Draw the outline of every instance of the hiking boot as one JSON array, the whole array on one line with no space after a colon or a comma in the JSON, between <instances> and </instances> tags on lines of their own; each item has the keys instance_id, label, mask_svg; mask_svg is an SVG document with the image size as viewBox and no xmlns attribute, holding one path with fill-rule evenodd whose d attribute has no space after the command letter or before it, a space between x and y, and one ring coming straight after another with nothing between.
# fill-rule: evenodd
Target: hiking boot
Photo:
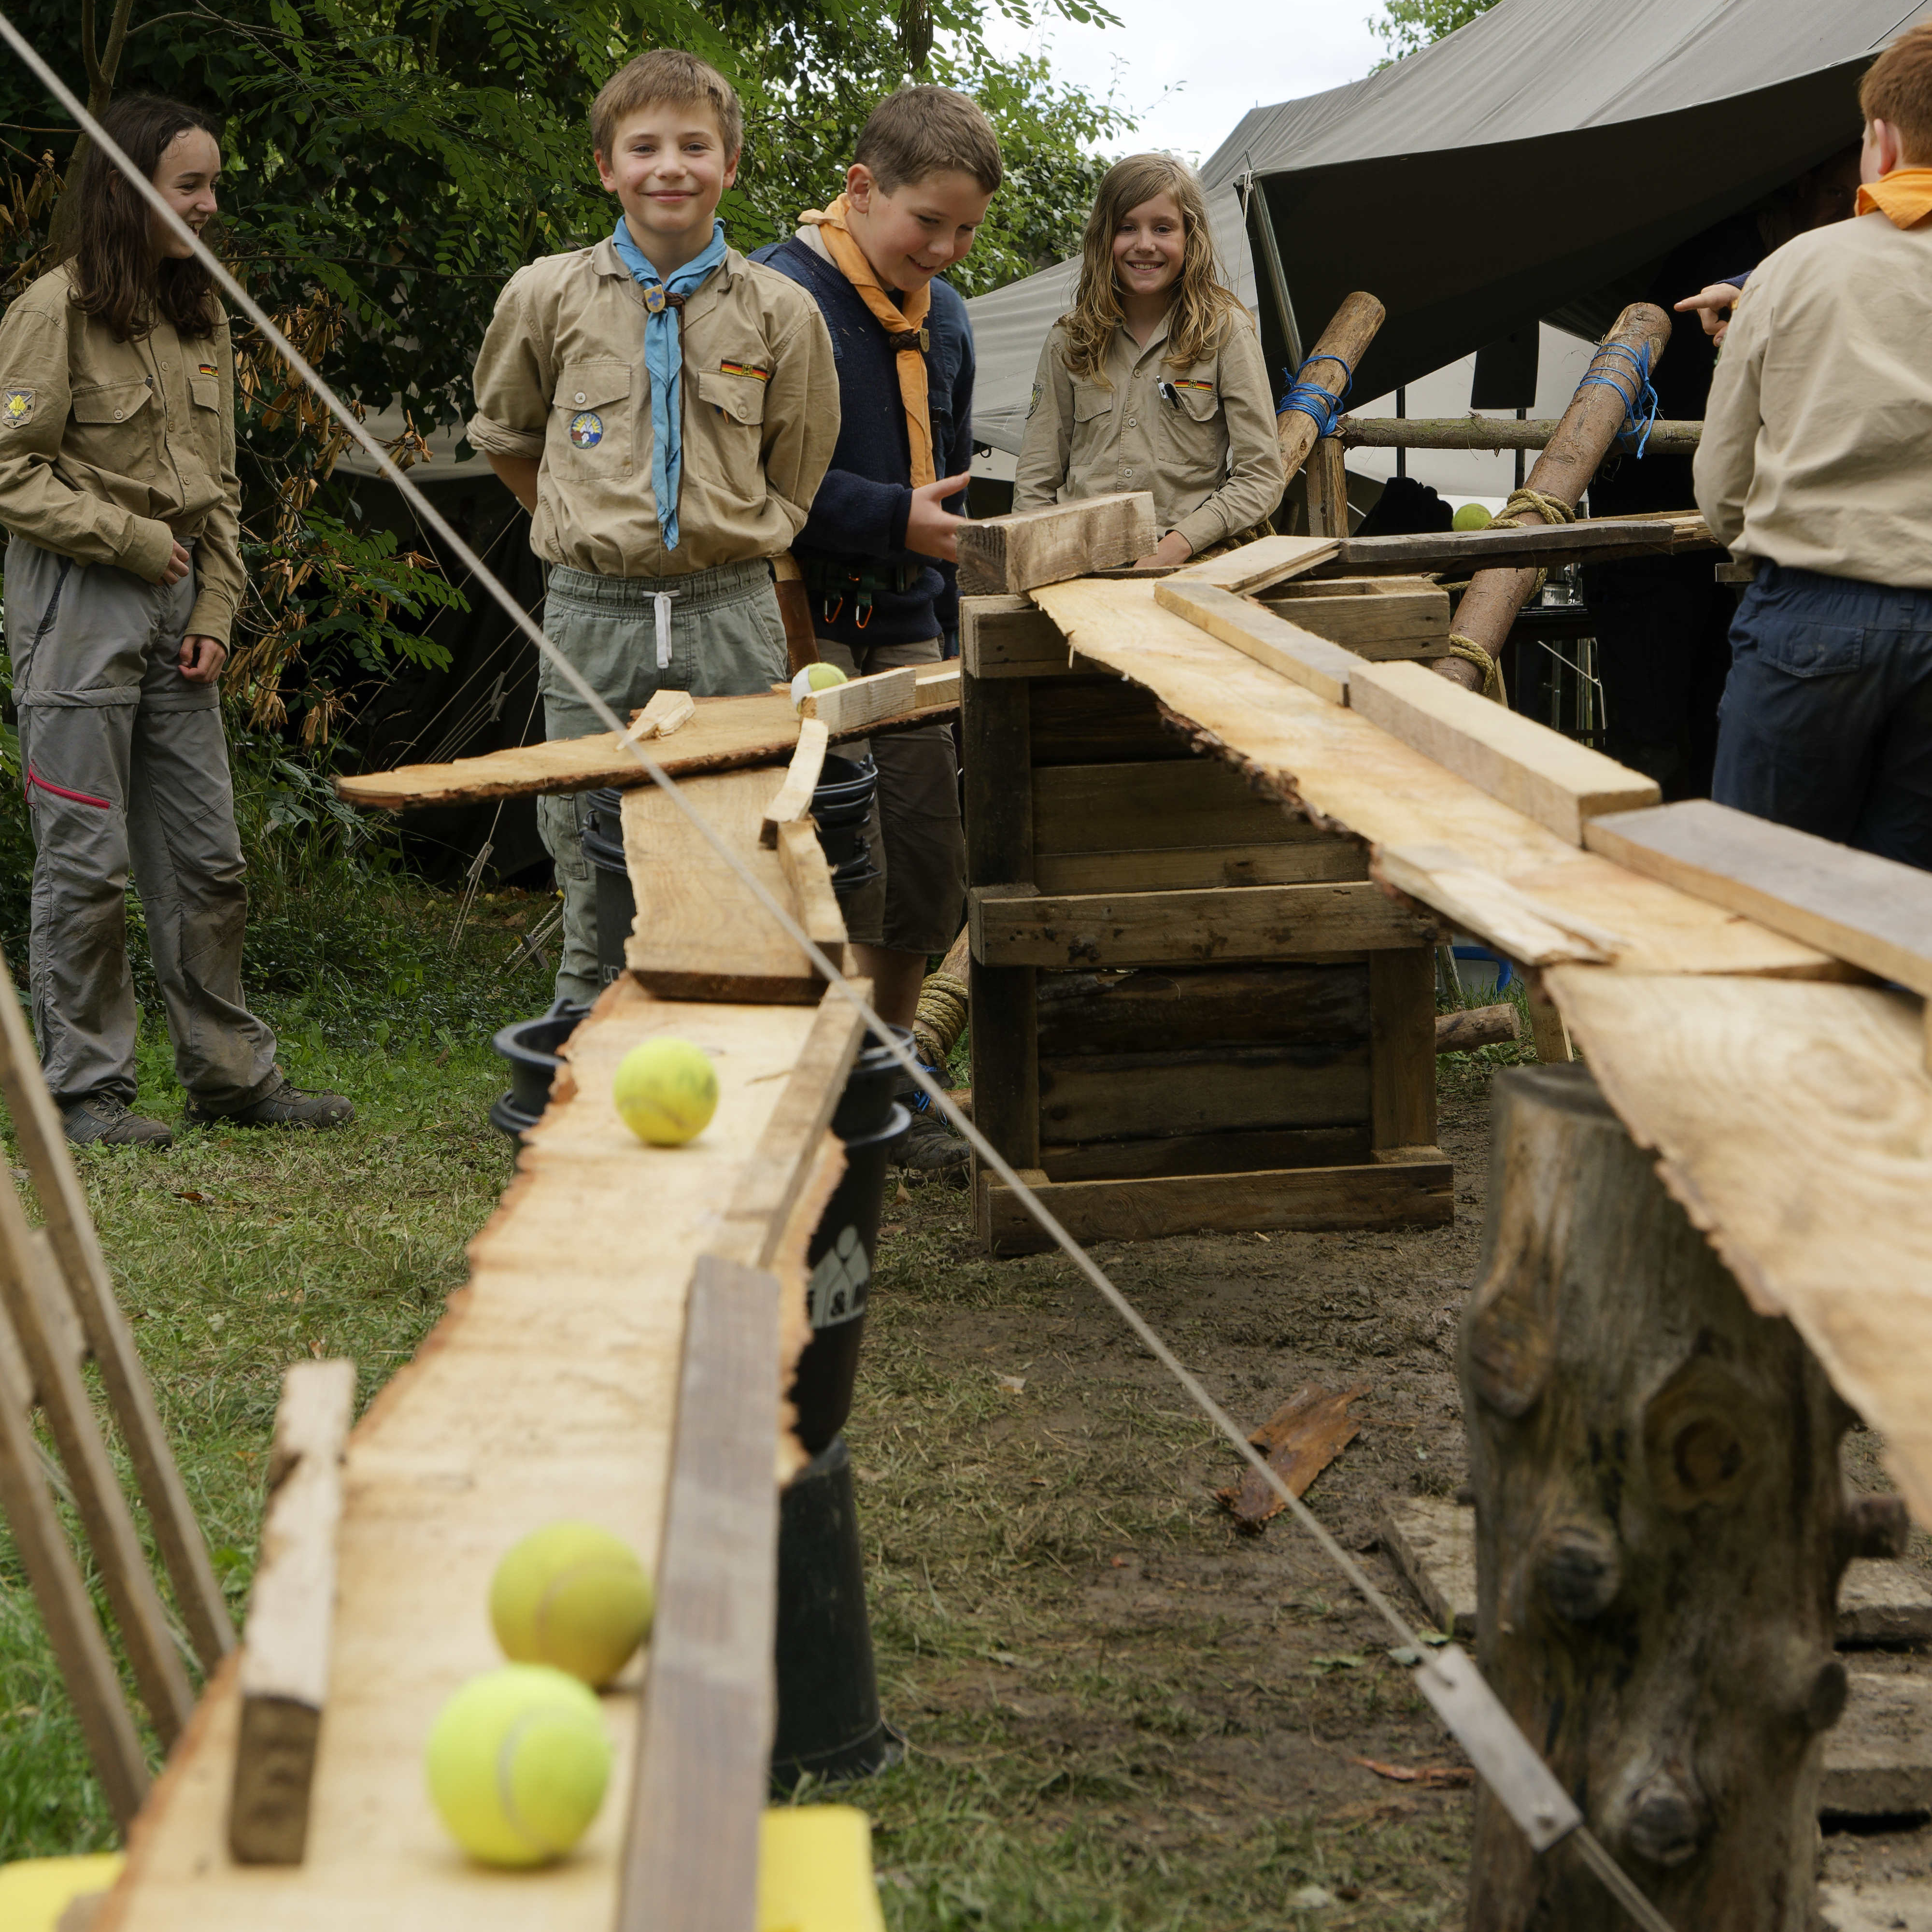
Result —
<instances>
[{"instance_id":1,"label":"hiking boot","mask_svg":"<svg viewBox=\"0 0 1932 1932\"><path fill-rule=\"evenodd\" d=\"M133 1145L164 1149L172 1145L172 1133L164 1123L136 1114L118 1099L94 1095L62 1110L63 1126L67 1139L74 1144Z\"/></svg>"},{"instance_id":2,"label":"hiking boot","mask_svg":"<svg viewBox=\"0 0 1932 1932\"><path fill-rule=\"evenodd\" d=\"M224 1112L210 1109L190 1096L185 1110L186 1123L191 1126L206 1127L221 1122L244 1127L286 1127L324 1129L346 1126L355 1118L354 1105L345 1096L330 1092L313 1092L298 1088L285 1080L270 1093L238 1109Z\"/></svg>"},{"instance_id":3,"label":"hiking boot","mask_svg":"<svg viewBox=\"0 0 1932 1932\"><path fill-rule=\"evenodd\" d=\"M892 1162L904 1170L962 1185L967 1181L971 1153L965 1140L956 1133L922 1091L906 1082L898 1097L912 1114L911 1124L891 1149ZM945 1084L944 1074L936 1076Z\"/></svg>"}]
</instances>

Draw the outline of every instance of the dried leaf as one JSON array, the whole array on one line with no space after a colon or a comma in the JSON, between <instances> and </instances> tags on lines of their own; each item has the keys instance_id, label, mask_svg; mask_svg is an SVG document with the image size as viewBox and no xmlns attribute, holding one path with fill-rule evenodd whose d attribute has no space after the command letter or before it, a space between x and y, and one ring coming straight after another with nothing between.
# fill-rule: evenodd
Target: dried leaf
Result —
<instances>
[{"instance_id":1,"label":"dried leaf","mask_svg":"<svg viewBox=\"0 0 1932 1932\"><path fill-rule=\"evenodd\" d=\"M1406 1766L1360 1756L1352 1756L1348 1761L1370 1770L1378 1776L1394 1781L1412 1784L1426 1788L1448 1788L1465 1786L1472 1784L1475 1772L1468 1766Z\"/></svg>"}]
</instances>

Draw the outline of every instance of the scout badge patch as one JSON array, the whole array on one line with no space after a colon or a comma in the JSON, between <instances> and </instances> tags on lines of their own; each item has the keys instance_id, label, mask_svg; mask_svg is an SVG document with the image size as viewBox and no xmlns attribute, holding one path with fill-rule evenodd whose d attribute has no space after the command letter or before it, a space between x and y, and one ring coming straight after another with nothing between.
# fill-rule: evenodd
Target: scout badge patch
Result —
<instances>
[{"instance_id":1,"label":"scout badge patch","mask_svg":"<svg viewBox=\"0 0 1932 1932\"><path fill-rule=\"evenodd\" d=\"M33 413L35 392L30 387L9 386L0 394L0 421L9 426L16 426L28 422Z\"/></svg>"},{"instance_id":2,"label":"scout badge patch","mask_svg":"<svg viewBox=\"0 0 1932 1932\"><path fill-rule=\"evenodd\" d=\"M199 373L203 376L215 376L219 374L217 366L212 363L202 362L198 364Z\"/></svg>"},{"instance_id":3,"label":"scout badge patch","mask_svg":"<svg viewBox=\"0 0 1932 1932\"><path fill-rule=\"evenodd\" d=\"M583 449L594 447L601 442L604 432L601 416L594 411L581 411L572 417L568 427L570 440L574 446Z\"/></svg>"},{"instance_id":4,"label":"scout badge patch","mask_svg":"<svg viewBox=\"0 0 1932 1932\"><path fill-rule=\"evenodd\" d=\"M1029 421L1036 411L1041 400L1042 391L1042 385L1036 382L1032 386L1031 395L1027 416Z\"/></svg>"},{"instance_id":5,"label":"scout badge patch","mask_svg":"<svg viewBox=\"0 0 1932 1932\"><path fill-rule=\"evenodd\" d=\"M770 380L770 370L748 364L730 361L722 361L720 365L721 373L732 376L748 377L764 383Z\"/></svg>"}]
</instances>

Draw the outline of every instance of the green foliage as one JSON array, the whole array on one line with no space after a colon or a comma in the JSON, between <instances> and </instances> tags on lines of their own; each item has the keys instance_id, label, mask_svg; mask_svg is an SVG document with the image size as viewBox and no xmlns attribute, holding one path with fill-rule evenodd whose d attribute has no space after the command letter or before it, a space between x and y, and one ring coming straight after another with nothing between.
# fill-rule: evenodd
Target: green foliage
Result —
<instances>
[{"instance_id":1,"label":"green foliage","mask_svg":"<svg viewBox=\"0 0 1932 1932\"><path fill-rule=\"evenodd\" d=\"M1368 23L1390 51L1378 69L1431 45L1472 22L1495 4L1495 0L1382 0L1382 16Z\"/></svg>"}]
</instances>

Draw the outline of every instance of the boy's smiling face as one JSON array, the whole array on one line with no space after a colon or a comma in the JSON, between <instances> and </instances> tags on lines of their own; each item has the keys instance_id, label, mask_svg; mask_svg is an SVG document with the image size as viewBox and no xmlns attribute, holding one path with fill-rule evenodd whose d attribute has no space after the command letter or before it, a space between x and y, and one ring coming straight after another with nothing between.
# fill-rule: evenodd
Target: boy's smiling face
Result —
<instances>
[{"instance_id":1,"label":"boy's smiling face","mask_svg":"<svg viewBox=\"0 0 1932 1932\"><path fill-rule=\"evenodd\" d=\"M736 180L739 155L727 151L716 115L707 102L649 104L626 115L618 124L608 155L599 151L595 157L603 186L620 202L628 227L638 247L661 274L670 274L703 252L712 239L715 212L722 194Z\"/></svg>"},{"instance_id":2,"label":"boy's smiling face","mask_svg":"<svg viewBox=\"0 0 1932 1932\"><path fill-rule=\"evenodd\" d=\"M903 294L914 292L969 252L992 198L970 173L949 170L902 184L889 194L883 190L868 166L855 163L848 171L847 191L850 211L847 226L884 286Z\"/></svg>"}]
</instances>

